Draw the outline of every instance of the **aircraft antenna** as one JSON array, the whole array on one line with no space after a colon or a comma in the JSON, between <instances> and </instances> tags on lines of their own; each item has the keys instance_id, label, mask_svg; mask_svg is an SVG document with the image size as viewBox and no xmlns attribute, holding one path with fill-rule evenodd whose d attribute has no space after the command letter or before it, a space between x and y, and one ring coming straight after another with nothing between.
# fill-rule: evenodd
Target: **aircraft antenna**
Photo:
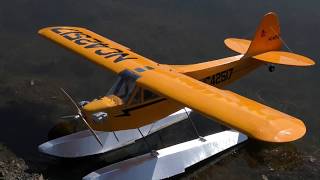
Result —
<instances>
[{"instance_id":1,"label":"aircraft antenna","mask_svg":"<svg viewBox=\"0 0 320 180\"><path fill-rule=\"evenodd\" d=\"M280 40L288 50L292 53L293 53L293 52L288 45L280 35L281 34L277 34L273 28L273 27L270 26L270 28L273 32L275 34L279 37Z\"/></svg>"}]
</instances>

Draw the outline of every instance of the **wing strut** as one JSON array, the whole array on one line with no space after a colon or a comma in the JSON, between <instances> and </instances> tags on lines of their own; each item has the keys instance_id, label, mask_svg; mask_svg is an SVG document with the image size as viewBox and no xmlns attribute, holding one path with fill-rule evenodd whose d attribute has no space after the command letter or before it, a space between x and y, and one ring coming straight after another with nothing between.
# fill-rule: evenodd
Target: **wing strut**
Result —
<instances>
[{"instance_id":1,"label":"wing strut","mask_svg":"<svg viewBox=\"0 0 320 180\"><path fill-rule=\"evenodd\" d=\"M186 113L189 120L195 132L199 139L200 140L203 142L204 142L207 140L201 136L200 135L196 127L189 114L186 109L185 107L184 109L185 113Z\"/></svg>"}]
</instances>

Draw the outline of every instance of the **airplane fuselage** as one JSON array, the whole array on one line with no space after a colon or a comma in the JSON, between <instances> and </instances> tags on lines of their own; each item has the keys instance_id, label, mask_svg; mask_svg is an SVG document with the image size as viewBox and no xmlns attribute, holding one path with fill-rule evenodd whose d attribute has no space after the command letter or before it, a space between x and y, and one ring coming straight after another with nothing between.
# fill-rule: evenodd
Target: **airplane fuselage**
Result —
<instances>
[{"instance_id":1,"label":"airplane fuselage","mask_svg":"<svg viewBox=\"0 0 320 180\"><path fill-rule=\"evenodd\" d=\"M87 115L89 122L93 129L107 131L113 131L138 128L156 121L169 115L184 107L184 105L162 96L157 96L152 99L144 101L142 97L138 103L134 103L132 99L125 103L104 109L108 116L105 121L97 123L90 118L90 114ZM242 59L243 55L239 55L216 60L215 60L197 64L172 66L168 65L159 65L162 66L169 66L176 71L201 81L207 84L217 87L223 87L237 80L263 64L262 62L250 58ZM171 89L174 91L179 91L179 89ZM144 96L143 92L140 96Z\"/></svg>"}]
</instances>

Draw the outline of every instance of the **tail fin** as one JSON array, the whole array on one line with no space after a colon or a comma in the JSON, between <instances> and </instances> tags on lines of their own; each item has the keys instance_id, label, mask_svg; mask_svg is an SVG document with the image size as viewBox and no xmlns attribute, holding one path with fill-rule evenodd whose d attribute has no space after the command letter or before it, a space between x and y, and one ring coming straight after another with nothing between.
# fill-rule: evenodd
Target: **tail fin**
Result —
<instances>
[{"instance_id":1,"label":"tail fin","mask_svg":"<svg viewBox=\"0 0 320 180\"><path fill-rule=\"evenodd\" d=\"M245 57L250 57L270 51L280 50L282 45L282 43L280 39L280 28L278 18L276 14L277 13L272 12L265 15L262 20L256 31L254 38L251 43L246 53L245 52Z\"/></svg>"},{"instance_id":2,"label":"tail fin","mask_svg":"<svg viewBox=\"0 0 320 180\"><path fill-rule=\"evenodd\" d=\"M244 57L250 57L270 51L278 50L281 49L282 43L279 37L280 37L280 28L278 18L276 14L277 13L271 12L264 16L257 29L254 37L252 41L246 40L245 39L229 38L224 41L227 47L239 53L244 54Z\"/></svg>"},{"instance_id":3,"label":"tail fin","mask_svg":"<svg viewBox=\"0 0 320 180\"><path fill-rule=\"evenodd\" d=\"M282 46L282 41L280 35L280 28L278 18L275 12L270 12L264 16L257 29L254 37L252 41L246 40L245 39L229 38L224 41L227 47L239 53L244 54L243 58L251 57L255 59L271 63L278 64L290 65L295 66L309 66L315 64L314 61L306 57L296 54L287 52L283 52L279 51Z\"/></svg>"}]
</instances>

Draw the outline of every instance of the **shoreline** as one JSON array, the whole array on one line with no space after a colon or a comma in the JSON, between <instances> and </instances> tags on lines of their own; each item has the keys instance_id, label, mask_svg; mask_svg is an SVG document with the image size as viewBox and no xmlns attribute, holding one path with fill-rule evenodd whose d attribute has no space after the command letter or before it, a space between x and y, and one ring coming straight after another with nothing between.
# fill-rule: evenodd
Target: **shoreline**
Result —
<instances>
[{"instance_id":1,"label":"shoreline","mask_svg":"<svg viewBox=\"0 0 320 180\"><path fill-rule=\"evenodd\" d=\"M34 173L30 173L28 172L29 168L28 166L23 159L18 157L4 145L0 142L0 179L12 180L15 179L34 180L43 180L44 178L42 174Z\"/></svg>"}]
</instances>

